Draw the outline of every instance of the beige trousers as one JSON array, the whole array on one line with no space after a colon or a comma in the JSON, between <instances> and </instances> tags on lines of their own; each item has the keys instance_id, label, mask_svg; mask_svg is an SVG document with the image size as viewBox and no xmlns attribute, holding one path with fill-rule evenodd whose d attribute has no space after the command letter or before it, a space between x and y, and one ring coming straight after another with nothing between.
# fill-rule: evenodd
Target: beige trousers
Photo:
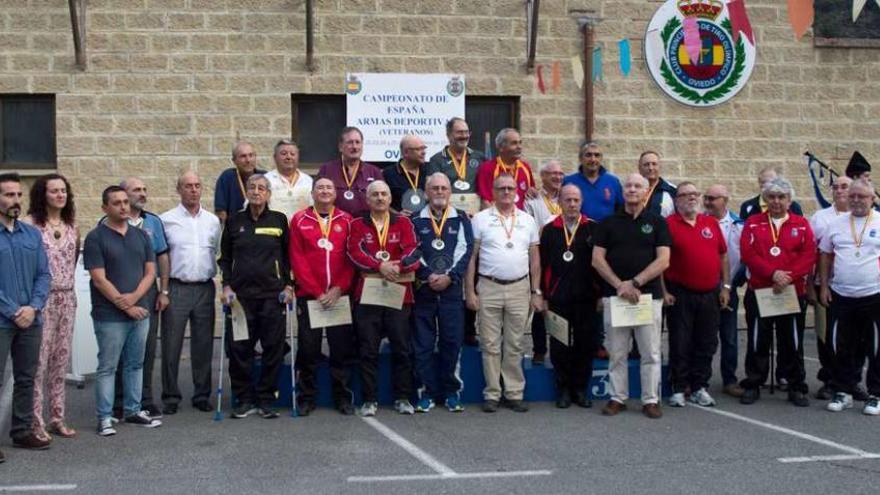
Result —
<instances>
[{"instance_id":1,"label":"beige trousers","mask_svg":"<svg viewBox=\"0 0 880 495\"><path fill-rule=\"evenodd\" d=\"M628 398L628 356L632 346L632 339L635 338L641 355L640 369L641 389L641 400L643 404L659 403L661 372L661 337L662 315L662 299L653 299L653 324L633 327L612 327L609 304L610 298L603 298L603 318L605 329L605 346L609 354L609 378L612 400L624 403Z\"/></svg>"},{"instance_id":2,"label":"beige trousers","mask_svg":"<svg viewBox=\"0 0 880 495\"><path fill-rule=\"evenodd\" d=\"M530 302L530 286L528 277L518 282L506 285L498 284L481 276L476 284L480 300L479 319L480 341L484 376L486 384L483 394L485 400L500 400L502 393L502 378L504 385L504 396L510 400L522 400L525 386L525 379L521 361L523 357L523 339L528 321Z\"/></svg>"}]
</instances>

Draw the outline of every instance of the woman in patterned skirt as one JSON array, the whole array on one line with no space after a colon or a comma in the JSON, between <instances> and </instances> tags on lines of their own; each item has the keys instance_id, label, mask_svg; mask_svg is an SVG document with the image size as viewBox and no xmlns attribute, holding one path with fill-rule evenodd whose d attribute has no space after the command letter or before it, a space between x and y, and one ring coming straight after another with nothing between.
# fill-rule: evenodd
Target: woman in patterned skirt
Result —
<instances>
[{"instance_id":1,"label":"woman in patterned skirt","mask_svg":"<svg viewBox=\"0 0 880 495\"><path fill-rule=\"evenodd\" d=\"M75 223L75 208L70 184L65 177L54 173L40 177L31 188L28 220L41 231L43 243L48 257L52 278L49 296L43 312L43 331L38 368L34 382L34 434L49 439L51 434L66 438L74 437L77 433L65 424L65 378L69 364L76 308L75 284L75 269L80 247L79 230ZM49 406L48 423L44 421L43 412L44 393Z\"/></svg>"}]
</instances>

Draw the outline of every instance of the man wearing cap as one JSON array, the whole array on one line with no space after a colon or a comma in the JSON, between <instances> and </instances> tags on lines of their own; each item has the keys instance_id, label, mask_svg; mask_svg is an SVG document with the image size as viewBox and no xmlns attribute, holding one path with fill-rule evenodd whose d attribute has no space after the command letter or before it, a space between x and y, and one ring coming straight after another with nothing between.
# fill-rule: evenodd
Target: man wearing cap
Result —
<instances>
[{"instance_id":1,"label":"man wearing cap","mask_svg":"<svg viewBox=\"0 0 880 495\"><path fill-rule=\"evenodd\" d=\"M777 169L773 166L767 166L760 171L758 175L759 193L758 195L742 203L739 215L744 222L751 216L757 214L766 212L768 206L761 193L765 184L779 176ZM798 215L803 216L802 208L797 201L791 200L790 211Z\"/></svg>"},{"instance_id":2,"label":"man wearing cap","mask_svg":"<svg viewBox=\"0 0 880 495\"><path fill-rule=\"evenodd\" d=\"M583 197L582 206L582 212L589 218L597 222L602 221L623 206L623 194L619 179L607 171L602 164L602 150L597 142L588 142L581 146L579 155L580 165L578 171L565 177L563 184L574 184L580 189Z\"/></svg>"},{"instance_id":3,"label":"man wearing cap","mask_svg":"<svg viewBox=\"0 0 880 495\"><path fill-rule=\"evenodd\" d=\"M523 210L527 195L533 197L537 195L534 179L530 165L522 157L522 140L519 132L511 128L505 128L498 132L495 139L497 158L485 161L481 164L477 177L477 191L481 198L483 208L488 208L492 203L494 196L494 180L500 175L509 175L514 178L516 185L514 200L515 207Z\"/></svg>"},{"instance_id":4,"label":"man wearing cap","mask_svg":"<svg viewBox=\"0 0 880 495\"><path fill-rule=\"evenodd\" d=\"M387 183L377 180L367 186L366 193L370 210L352 221L347 247L349 257L360 275L355 284L354 297L356 304L354 312L359 343L360 369L363 392L363 403L359 412L364 417L375 416L378 408L378 357L382 338L387 337L391 345L392 373L394 408L400 414L414 414L414 409L408 399L412 394L411 338L410 323L413 301L412 274L419 266L418 242L410 219L390 211L391 193ZM382 286L401 290L402 299L382 304L364 301L367 279L381 280Z\"/></svg>"},{"instance_id":5,"label":"man wearing cap","mask_svg":"<svg viewBox=\"0 0 880 495\"><path fill-rule=\"evenodd\" d=\"M493 182L493 206L475 215L472 224L474 232L474 251L465 280L467 303L470 308L479 311L479 318L483 371L486 385L483 391L483 412L496 413L504 393L505 405L517 412L525 412L529 409L523 402L525 379L521 363L523 352L523 337L532 311L543 311L543 302L540 284L539 231L534 219L516 206L515 199L519 187L513 175L501 174ZM480 276L475 286L473 281L476 274Z\"/></svg>"},{"instance_id":6,"label":"man wearing cap","mask_svg":"<svg viewBox=\"0 0 880 495\"><path fill-rule=\"evenodd\" d=\"M603 220L595 230L592 264L602 279L603 314L606 337L605 344L609 354L609 374L612 396L603 409L603 415L613 416L625 410L628 397L628 355L634 337L641 352L640 372L642 412L649 418L656 419L661 417L660 398L662 302L661 274L668 267L671 241L664 218L646 209L649 180L639 174L630 174L624 181L624 209ZM610 298L616 296L632 304L638 303L643 292L651 295L652 322L646 325L613 327Z\"/></svg>"},{"instance_id":7,"label":"man wearing cap","mask_svg":"<svg viewBox=\"0 0 880 495\"><path fill-rule=\"evenodd\" d=\"M386 167L383 171L383 176L391 191L392 201L391 206L392 210L402 215L409 217L421 210L427 202L425 194L425 156L427 148L419 137L414 135L405 135L400 142L400 151L402 159L395 165Z\"/></svg>"},{"instance_id":8,"label":"man wearing cap","mask_svg":"<svg viewBox=\"0 0 880 495\"><path fill-rule=\"evenodd\" d=\"M333 181L337 194L335 206L349 213L354 217L362 216L369 211L366 195L366 187L375 180L383 180L382 171L374 165L361 160L364 145L362 132L357 127L344 127L340 133L338 141L338 147L340 158L325 163L319 168L318 177L326 177Z\"/></svg>"},{"instance_id":9,"label":"man wearing cap","mask_svg":"<svg viewBox=\"0 0 880 495\"><path fill-rule=\"evenodd\" d=\"M541 284L548 310L545 314L544 319L562 318L567 331L563 337L551 337L550 348L556 383L556 407L569 408L573 400L580 407L592 407L586 389L592 374L596 340L596 308L599 295L597 290L598 280L592 265L592 237L595 223L582 213L580 188L570 184L562 187L559 197L562 213L554 218L542 229L540 238Z\"/></svg>"},{"instance_id":10,"label":"man wearing cap","mask_svg":"<svg viewBox=\"0 0 880 495\"><path fill-rule=\"evenodd\" d=\"M806 291L806 299L814 308L814 328L816 335L817 350L820 366L816 378L823 384L816 392L815 397L820 400L829 400L833 398L834 391L831 385L832 378L832 371L833 349L830 337L831 333L829 329L834 326L834 318L831 308L823 305L818 301L820 282L820 278L818 272L809 278ZM810 219L810 225L813 230L817 245L821 247L822 240L828 231L828 227L837 217L847 214L849 210L848 199L848 189L853 180L846 176L837 176L832 183L833 205L816 212ZM818 255L821 256L821 248Z\"/></svg>"},{"instance_id":11,"label":"man wearing cap","mask_svg":"<svg viewBox=\"0 0 880 495\"><path fill-rule=\"evenodd\" d=\"M327 178L320 178L314 181L312 194L314 206L303 209L294 214L290 227L290 239L289 256L294 277L296 281L297 313L299 325L297 366L299 379L298 390L299 413L306 416L316 408L317 392L316 376L325 331L329 350L329 361L333 398L336 409L343 415L354 414L351 392L348 387L349 377L348 368L355 354L355 342L352 324L338 325L324 328L312 326L308 305L316 302L326 309L335 306L342 297L348 297L354 276L354 269L346 253L346 246L350 230L351 216L343 210L334 207L336 191L332 181Z\"/></svg>"},{"instance_id":12,"label":"man wearing cap","mask_svg":"<svg viewBox=\"0 0 880 495\"><path fill-rule=\"evenodd\" d=\"M525 203L525 211L534 218L539 228L545 225L561 213L561 206L559 202L559 195L564 175L561 162L555 158L546 162L540 167L541 187L537 196L533 198L528 198ZM544 318L533 318L531 328L533 347L532 365L543 365L547 349L547 339Z\"/></svg>"},{"instance_id":13,"label":"man wearing cap","mask_svg":"<svg viewBox=\"0 0 880 495\"><path fill-rule=\"evenodd\" d=\"M428 204L413 221L421 255L419 268L416 274L416 287L414 314L415 326L413 340L416 376L425 388L419 390L416 412L428 412L433 408L435 401L445 405L450 412L459 412L463 410L460 393L463 384L458 376L459 360L463 338L464 320L463 281L472 252L473 236L470 221L465 213L452 207L449 203L452 187L446 175L438 172L428 177L426 181ZM435 361L435 343L438 355Z\"/></svg>"},{"instance_id":14,"label":"man wearing cap","mask_svg":"<svg viewBox=\"0 0 880 495\"><path fill-rule=\"evenodd\" d=\"M244 141L234 143L232 150L232 160L234 167L225 170L218 178L215 185L214 210L223 225L232 214L241 210L244 206L246 198L245 184L249 177L256 173L262 174L266 172L257 168L257 156L251 143Z\"/></svg>"},{"instance_id":15,"label":"man wearing cap","mask_svg":"<svg viewBox=\"0 0 880 495\"><path fill-rule=\"evenodd\" d=\"M741 240L741 258L749 272L748 288L744 300L748 333L748 347L745 364L746 377L741 383L744 393L739 402L751 405L760 398L760 388L765 382L770 371L769 363L774 330L778 359L777 369L780 377L788 382L788 400L798 407L807 407L809 403L803 356L803 335L805 324L805 290L806 278L813 271L816 259L816 246L812 230L806 219L790 211L793 189L789 181L781 177L777 177L764 184L762 195L767 205L766 213L754 215L746 221ZM799 312L761 317L757 298L759 289L771 289L776 295L785 290L793 290L798 298Z\"/></svg>"},{"instance_id":16,"label":"man wearing cap","mask_svg":"<svg viewBox=\"0 0 880 495\"><path fill-rule=\"evenodd\" d=\"M311 195L312 185L312 178L299 170L299 147L294 141L287 139L282 139L275 144L273 158L277 168L264 175L271 182L272 192L272 201L269 207L273 210L282 212L290 220L294 213L310 205L312 201Z\"/></svg>"},{"instance_id":17,"label":"man wearing cap","mask_svg":"<svg viewBox=\"0 0 880 495\"><path fill-rule=\"evenodd\" d=\"M731 290L726 243L716 219L698 212L700 194L693 183L686 181L677 186L675 204L676 212L666 218L672 243L669 268L665 271L664 298L668 305L669 353L670 375L673 393L668 402L672 407L685 407L685 392L690 391L690 401L701 406L715 406L715 401L708 392L713 357L718 344L718 329L721 308L727 308Z\"/></svg>"},{"instance_id":18,"label":"man wearing cap","mask_svg":"<svg viewBox=\"0 0 880 495\"><path fill-rule=\"evenodd\" d=\"M283 213L269 210L268 204L271 199L271 184L263 174L255 174L248 179L246 186L248 206L229 218L221 238L221 254L218 264L222 272L223 299L225 304L241 304L246 320L247 334L242 336L231 325L227 329L230 380L233 393L239 403L233 411L232 418L244 418L256 412L266 419L278 418L278 413L272 407L277 395L277 377L284 357L285 319L284 306L294 298L289 263L289 229L287 220ZM255 384L252 374L255 347L258 340L262 348L260 375Z\"/></svg>"},{"instance_id":19,"label":"man wearing cap","mask_svg":"<svg viewBox=\"0 0 880 495\"><path fill-rule=\"evenodd\" d=\"M663 217L667 217L675 212L674 204L675 192L676 187L661 177L661 163L659 153L649 150L641 153L638 162L638 167L639 173L649 182L647 193L645 199L645 208L649 211Z\"/></svg>"},{"instance_id":20,"label":"man wearing cap","mask_svg":"<svg viewBox=\"0 0 880 495\"><path fill-rule=\"evenodd\" d=\"M860 380L864 356L868 356L869 365L866 379L869 396L864 404L863 413L867 415L880 415L880 356L877 351L880 340L877 329L880 325L880 215L873 208L874 189L866 179L857 179L850 185L848 193L850 213L834 218L825 230L820 247L821 255L819 275L821 283L820 300L822 304L833 308L836 320L831 332L834 354L832 362L834 397L826 406L828 411L839 412L853 406L853 393Z\"/></svg>"}]
</instances>

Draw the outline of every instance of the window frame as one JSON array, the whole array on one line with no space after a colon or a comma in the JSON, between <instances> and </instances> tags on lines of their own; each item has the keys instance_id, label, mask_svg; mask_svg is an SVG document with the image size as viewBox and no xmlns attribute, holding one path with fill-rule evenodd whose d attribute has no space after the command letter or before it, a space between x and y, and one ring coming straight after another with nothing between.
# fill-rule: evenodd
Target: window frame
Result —
<instances>
[{"instance_id":1,"label":"window frame","mask_svg":"<svg viewBox=\"0 0 880 495\"><path fill-rule=\"evenodd\" d=\"M4 150L4 136L3 121L0 117L0 171L9 172L18 172L25 176L34 175L42 175L43 173L56 171L58 166L57 133L57 102L55 94L47 93L6 93L0 95L0 116L2 116L3 106L11 100L25 100L44 101L50 105L50 139L55 162L34 162L2 161Z\"/></svg>"}]
</instances>

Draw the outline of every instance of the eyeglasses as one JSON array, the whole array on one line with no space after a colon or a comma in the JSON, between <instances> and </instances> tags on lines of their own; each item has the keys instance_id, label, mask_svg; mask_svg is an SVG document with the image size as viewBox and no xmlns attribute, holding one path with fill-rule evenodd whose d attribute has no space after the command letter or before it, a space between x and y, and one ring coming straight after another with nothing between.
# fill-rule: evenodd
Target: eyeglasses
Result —
<instances>
[{"instance_id":1,"label":"eyeglasses","mask_svg":"<svg viewBox=\"0 0 880 495\"><path fill-rule=\"evenodd\" d=\"M699 192L691 192L687 193L680 193L676 194L677 199L678 198L685 198L683 197L692 198L697 198L701 195L700 194Z\"/></svg>"},{"instance_id":2,"label":"eyeglasses","mask_svg":"<svg viewBox=\"0 0 880 495\"><path fill-rule=\"evenodd\" d=\"M724 196L718 196L704 195L703 198L707 201L714 201L720 199L728 199Z\"/></svg>"},{"instance_id":3,"label":"eyeglasses","mask_svg":"<svg viewBox=\"0 0 880 495\"><path fill-rule=\"evenodd\" d=\"M516 187L510 186L503 186L501 187L497 187L493 188L497 191L506 192L511 192L516 190Z\"/></svg>"}]
</instances>

